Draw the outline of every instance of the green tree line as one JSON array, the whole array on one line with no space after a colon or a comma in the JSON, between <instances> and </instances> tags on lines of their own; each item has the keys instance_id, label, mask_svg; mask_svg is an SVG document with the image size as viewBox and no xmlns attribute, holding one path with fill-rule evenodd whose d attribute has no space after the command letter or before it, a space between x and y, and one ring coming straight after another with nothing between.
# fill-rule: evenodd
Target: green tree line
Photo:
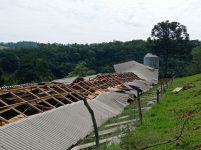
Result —
<instances>
[{"instance_id":1,"label":"green tree line","mask_svg":"<svg viewBox=\"0 0 201 150\"><path fill-rule=\"evenodd\" d=\"M39 44L34 47L20 47L16 48L4 49L0 50L0 65L1 85L5 85L18 84L32 82L42 82L49 81L54 79L61 78L68 76L77 76L75 75L84 76L98 73L113 72L113 65L117 63L133 60L141 62L143 61L143 56L149 51L146 47L146 42L142 40L134 40L126 42L115 41L107 43L93 44L70 44L66 45L60 44Z\"/></svg>"},{"instance_id":2,"label":"green tree line","mask_svg":"<svg viewBox=\"0 0 201 150\"><path fill-rule=\"evenodd\" d=\"M158 55L160 59L160 74L162 75L170 72L178 76L182 76L201 72L200 59L201 61L201 48L199 40L189 40L189 35L185 26L177 22L173 22L165 21L166 22L161 22L154 26L151 32L151 36L146 40L134 40L125 42L117 41L94 44L43 44L31 42L24 42L3 44L3 46L10 46L10 48L2 49L0 51L0 85L8 85L35 82L45 82L60 78L75 76L84 76L100 73L114 72L113 65L117 63L133 60L143 63L143 58L146 53L151 52Z\"/></svg>"}]
</instances>

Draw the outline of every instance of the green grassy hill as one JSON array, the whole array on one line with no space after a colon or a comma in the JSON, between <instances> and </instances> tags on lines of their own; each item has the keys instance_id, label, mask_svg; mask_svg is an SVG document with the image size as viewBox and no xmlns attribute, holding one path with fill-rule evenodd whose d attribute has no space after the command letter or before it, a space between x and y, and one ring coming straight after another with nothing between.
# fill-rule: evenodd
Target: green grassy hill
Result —
<instances>
[{"instance_id":1,"label":"green grassy hill","mask_svg":"<svg viewBox=\"0 0 201 150\"><path fill-rule=\"evenodd\" d=\"M167 92L163 95L161 99L160 104L155 105L152 109L144 114L144 120L143 125L138 128L134 131L128 134L124 137L119 145L114 145L106 149L126 149L124 150L142 149L156 144L160 145L147 149L159 150L186 149L190 150L201 149L201 74L188 77L175 79L173 83L170 86ZM172 90L177 87L183 87L182 91L176 94L172 93ZM167 144L161 144L163 143L169 143ZM179 137L181 134L181 138Z\"/></svg>"}]
</instances>

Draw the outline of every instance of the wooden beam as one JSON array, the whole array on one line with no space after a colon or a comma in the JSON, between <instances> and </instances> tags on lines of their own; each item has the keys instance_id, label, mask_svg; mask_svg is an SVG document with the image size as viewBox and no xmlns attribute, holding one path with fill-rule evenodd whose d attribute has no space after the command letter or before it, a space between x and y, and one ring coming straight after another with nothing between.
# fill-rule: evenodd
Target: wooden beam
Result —
<instances>
[{"instance_id":1,"label":"wooden beam","mask_svg":"<svg viewBox=\"0 0 201 150\"><path fill-rule=\"evenodd\" d=\"M61 93L60 95L70 103L72 103L72 101L66 97ZM58 94L60 93L58 92L52 88L48 86L47 87Z\"/></svg>"},{"instance_id":2,"label":"wooden beam","mask_svg":"<svg viewBox=\"0 0 201 150\"><path fill-rule=\"evenodd\" d=\"M63 87L66 88L72 92L73 93L77 95L83 99L87 97L86 96L78 91L70 87L66 86Z\"/></svg>"},{"instance_id":3,"label":"wooden beam","mask_svg":"<svg viewBox=\"0 0 201 150\"><path fill-rule=\"evenodd\" d=\"M83 81L81 81L80 84L82 84L87 87L90 92L92 92L90 90L96 91L95 90L95 88L91 85L87 84L87 82Z\"/></svg>"},{"instance_id":4,"label":"wooden beam","mask_svg":"<svg viewBox=\"0 0 201 150\"><path fill-rule=\"evenodd\" d=\"M78 84L74 84L72 87L74 88L76 86L82 89L88 93L88 94L92 94L92 95L94 94L87 89ZM75 90L77 91L76 88ZM80 91L79 90L79 92L80 92Z\"/></svg>"},{"instance_id":5,"label":"wooden beam","mask_svg":"<svg viewBox=\"0 0 201 150\"><path fill-rule=\"evenodd\" d=\"M39 86L38 88L46 94L50 96L56 101L60 104L64 106L65 104L60 101L56 98L41 88ZM59 93L59 95L60 95L60 94Z\"/></svg>"},{"instance_id":6,"label":"wooden beam","mask_svg":"<svg viewBox=\"0 0 201 150\"><path fill-rule=\"evenodd\" d=\"M57 108L56 107L50 104L45 100L43 100L43 97L40 97L31 92L27 90L26 90L29 94L30 92L30 94L38 99L39 99L43 102L49 106L53 108Z\"/></svg>"},{"instance_id":7,"label":"wooden beam","mask_svg":"<svg viewBox=\"0 0 201 150\"><path fill-rule=\"evenodd\" d=\"M0 120L1 120L6 123L9 123L9 121L1 116L0 115Z\"/></svg>"},{"instance_id":8,"label":"wooden beam","mask_svg":"<svg viewBox=\"0 0 201 150\"><path fill-rule=\"evenodd\" d=\"M27 117L27 115L26 115L22 112L21 112L13 107L10 107L10 110L11 108L14 112L15 111L20 114L24 116L25 117ZM2 100L0 98L0 102L4 104L5 105L10 106Z\"/></svg>"},{"instance_id":9,"label":"wooden beam","mask_svg":"<svg viewBox=\"0 0 201 150\"><path fill-rule=\"evenodd\" d=\"M79 102L81 99L78 98L73 95L61 87L59 87L58 85L56 85L60 89L66 92L66 93L69 93L69 95L71 95L74 98L77 99ZM64 87L69 89L68 87ZM83 96L80 96L83 97ZM74 92L72 91L74 93ZM78 94L76 93L76 94ZM76 91L77 92L77 91Z\"/></svg>"},{"instance_id":10,"label":"wooden beam","mask_svg":"<svg viewBox=\"0 0 201 150\"><path fill-rule=\"evenodd\" d=\"M11 91L10 90L10 94L11 94L21 100L34 108L40 112L44 112L42 111L33 105L31 104L27 101L17 95Z\"/></svg>"}]
</instances>

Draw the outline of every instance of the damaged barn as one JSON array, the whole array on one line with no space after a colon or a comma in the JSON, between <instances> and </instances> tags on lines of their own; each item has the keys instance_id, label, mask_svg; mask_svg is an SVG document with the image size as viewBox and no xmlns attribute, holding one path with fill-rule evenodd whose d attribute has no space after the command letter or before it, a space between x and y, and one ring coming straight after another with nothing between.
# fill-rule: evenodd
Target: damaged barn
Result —
<instances>
[{"instance_id":1,"label":"damaged barn","mask_svg":"<svg viewBox=\"0 0 201 150\"><path fill-rule=\"evenodd\" d=\"M134 95L135 91L132 86L137 86L144 91L148 90L152 85L157 83L158 79L158 70L149 67L134 61L121 64L114 65L116 73L99 74L88 77L78 77L59 79L51 82L39 84L29 84L5 87L0 88L0 136L1 134L0 143L0 150L13 149L31 150L46 149L56 150L55 149L65 150L76 144L79 140L84 138L92 131L93 127L89 113L85 107L82 100L87 99L89 104L94 111L98 126L104 123L106 120L119 114L123 111L124 107L128 105L129 94L117 92L114 92L128 89L132 89Z\"/></svg>"}]
</instances>

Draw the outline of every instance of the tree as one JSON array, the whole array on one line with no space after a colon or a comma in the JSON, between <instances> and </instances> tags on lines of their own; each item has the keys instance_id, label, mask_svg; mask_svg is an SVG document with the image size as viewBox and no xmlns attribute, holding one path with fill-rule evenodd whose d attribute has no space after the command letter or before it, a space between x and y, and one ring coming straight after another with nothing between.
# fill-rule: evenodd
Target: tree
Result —
<instances>
[{"instance_id":1,"label":"tree","mask_svg":"<svg viewBox=\"0 0 201 150\"><path fill-rule=\"evenodd\" d=\"M46 62L42 59L37 58L37 57L33 55L28 57L27 57L22 60L20 64L19 68L15 74L15 76L16 80L20 83L24 83L39 82L44 82L52 80L54 77L49 69L49 68Z\"/></svg>"},{"instance_id":2,"label":"tree","mask_svg":"<svg viewBox=\"0 0 201 150\"><path fill-rule=\"evenodd\" d=\"M2 70L0 68L0 86L3 86L4 85L4 81L3 74Z\"/></svg>"},{"instance_id":3,"label":"tree","mask_svg":"<svg viewBox=\"0 0 201 150\"><path fill-rule=\"evenodd\" d=\"M84 61L81 62L76 65L74 70L68 74L68 77L78 76L83 77L88 75L92 75L96 74L96 71L91 69L86 66L86 62Z\"/></svg>"},{"instance_id":4,"label":"tree","mask_svg":"<svg viewBox=\"0 0 201 150\"><path fill-rule=\"evenodd\" d=\"M148 43L148 47L151 48L152 52L162 57L162 58L164 62L164 71L165 75L167 75L168 69L168 65L169 57L171 56L173 57L177 55L181 55L189 51L186 50L189 40L189 35L187 32L186 26L183 25L177 22L170 22L167 20L168 21L157 23L159 24L155 25L151 32L151 37L149 37L147 41Z\"/></svg>"},{"instance_id":5,"label":"tree","mask_svg":"<svg viewBox=\"0 0 201 150\"><path fill-rule=\"evenodd\" d=\"M197 47L192 49L192 50L191 54L193 58L192 57L192 61L191 66L190 64L188 68L187 68L189 73L192 74L196 74L201 72L201 45Z\"/></svg>"},{"instance_id":6,"label":"tree","mask_svg":"<svg viewBox=\"0 0 201 150\"><path fill-rule=\"evenodd\" d=\"M0 65L3 71L8 73L12 73L16 71L18 69L19 65L19 60L16 55L13 54L8 52L2 52L0 55Z\"/></svg>"}]
</instances>

